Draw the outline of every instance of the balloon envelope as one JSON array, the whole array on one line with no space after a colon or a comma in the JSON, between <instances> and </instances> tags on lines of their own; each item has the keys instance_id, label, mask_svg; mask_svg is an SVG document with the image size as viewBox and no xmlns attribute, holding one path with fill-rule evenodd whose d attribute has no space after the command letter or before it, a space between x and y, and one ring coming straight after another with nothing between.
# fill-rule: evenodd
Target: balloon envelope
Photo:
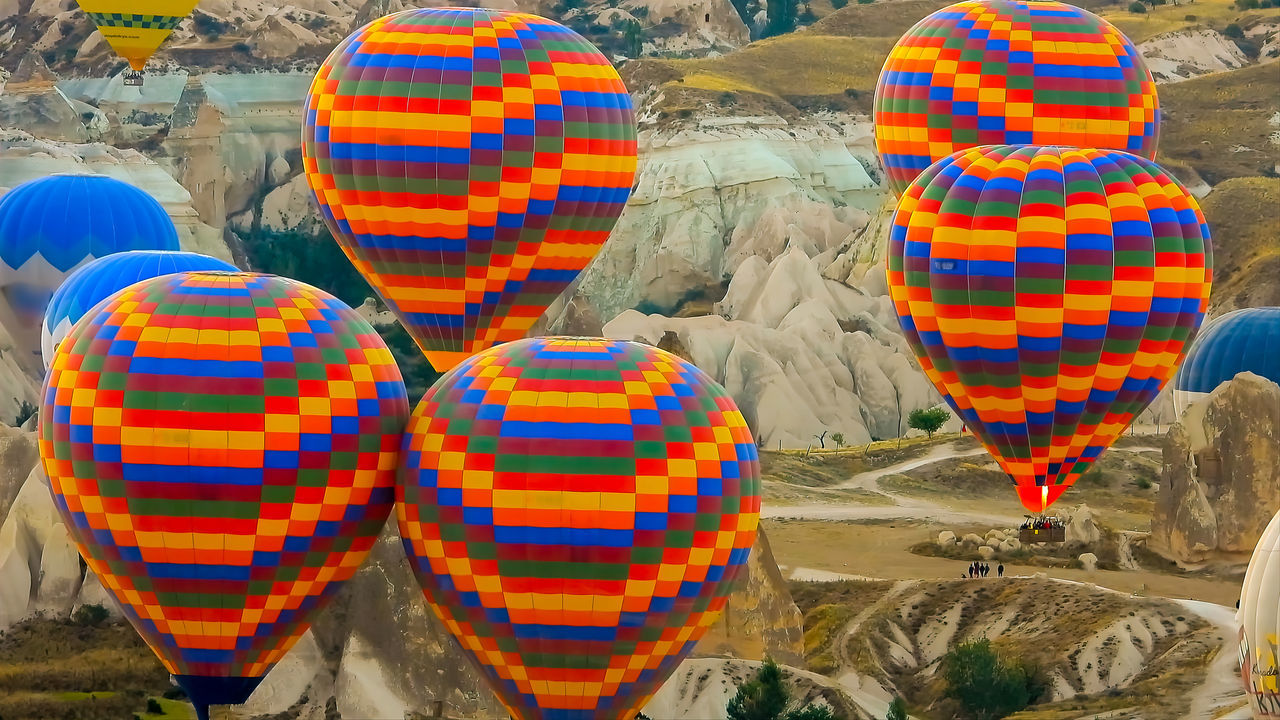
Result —
<instances>
[{"instance_id":1,"label":"balloon envelope","mask_svg":"<svg viewBox=\"0 0 1280 720\"><path fill-rule=\"evenodd\" d=\"M236 271L237 267L219 259L195 253L172 251L127 251L98 258L82 266L68 276L51 297L42 325L41 348L46 370L51 364L56 347L80 318L109 296L138 281L183 271Z\"/></svg>"},{"instance_id":2,"label":"balloon envelope","mask_svg":"<svg viewBox=\"0 0 1280 720\"><path fill-rule=\"evenodd\" d=\"M632 718L719 615L754 542L760 506L758 453L744 420L725 390L692 365L664 351L636 343L584 338L537 338L506 343L466 360L434 385L414 412L406 435L397 495L397 515L404 544L427 599L513 715L518 719L597 720Z\"/></svg>"},{"instance_id":3,"label":"balloon envelope","mask_svg":"<svg viewBox=\"0 0 1280 720\"><path fill-rule=\"evenodd\" d=\"M1250 372L1280 384L1280 307L1260 307L1234 311L1211 320L1199 334L1174 380L1174 400L1176 412L1180 416L1189 404L1209 394L1222 383L1229 381L1241 372Z\"/></svg>"},{"instance_id":4,"label":"balloon envelope","mask_svg":"<svg viewBox=\"0 0 1280 720\"><path fill-rule=\"evenodd\" d=\"M1017 485L1021 501L1030 511L1041 512L1087 469L1171 378L1202 320L1210 288L1212 255L1208 228L1193 197L1174 178L1146 159L1112 150L993 146L960 151L934 164L913 182L900 201L891 227L887 284L905 335L928 377Z\"/></svg>"},{"instance_id":5,"label":"balloon envelope","mask_svg":"<svg viewBox=\"0 0 1280 720\"><path fill-rule=\"evenodd\" d=\"M0 321L20 349L24 364L42 369L40 334L44 315L52 294L75 268L95 258L130 250L179 250L178 233L164 208L147 193L131 185L103 175L58 174L23 183L0 198Z\"/></svg>"},{"instance_id":6,"label":"balloon envelope","mask_svg":"<svg viewBox=\"0 0 1280 720\"><path fill-rule=\"evenodd\" d=\"M134 627L187 692L203 720L209 704L243 703L265 674L304 633L315 614L357 568L376 539L392 507L395 466L408 408L404 385L389 351L369 324L339 300L303 283L271 275L195 272L161 276L124 288L75 326L56 352L39 413L39 451L58 511L86 563L118 601Z\"/></svg>"},{"instance_id":7,"label":"balloon envelope","mask_svg":"<svg viewBox=\"0 0 1280 720\"><path fill-rule=\"evenodd\" d=\"M593 45L562 25L533 15L469 8L407 10L369 23L339 45L319 69L308 98L303 133L304 169L329 228L349 258L405 326L438 371L446 370L473 352L521 337L589 262L607 238L630 193L636 165L635 125L630 97L615 70Z\"/></svg>"},{"instance_id":8,"label":"balloon envelope","mask_svg":"<svg viewBox=\"0 0 1280 720\"><path fill-rule=\"evenodd\" d=\"M1280 718L1280 604L1280 512L1271 521L1259 540L1245 575L1237 618L1240 625L1240 656L1242 677L1254 718Z\"/></svg>"},{"instance_id":9,"label":"balloon envelope","mask_svg":"<svg viewBox=\"0 0 1280 720\"><path fill-rule=\"evenodd\" d=\"M92 20L100 33L114 51L128 62L133 70L141 71L148 60L173 31L196 7L198 0L78 0L79 6Z\"/></svg>"},{"instance_id":10,"label":"balloon envelope","mask_svg":"<svg viewBox=\"0 0 1280 720\"><path fill-rule=\"evenodd\" d=\"M916 24L895 44L880 73L873 105L876 144L891 190L900 196L913 179L933 162L956 151L981 145L1024 144L1120 149L1154 159L1161 116L1154 82L1135 46L1111 23L1076 6L1053 1L970 0L941 9Z\"/></svg>"}]
</instances>

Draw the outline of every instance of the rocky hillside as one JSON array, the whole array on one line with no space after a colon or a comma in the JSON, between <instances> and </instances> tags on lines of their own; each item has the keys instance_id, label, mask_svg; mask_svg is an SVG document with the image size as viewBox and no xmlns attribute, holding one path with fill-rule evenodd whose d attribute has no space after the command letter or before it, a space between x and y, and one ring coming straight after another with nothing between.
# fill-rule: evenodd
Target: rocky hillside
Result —
<instances>
[{"instance_id":1,"label":"rocky hillside","mask_svg":"<svg viewBox=\"0 0 1280 720\"><path fill-rule=\"evenodd\" d=\"M812 665L833 678L865 707L874 707L896 694L930 717L957 717L959 706L942 696L941 659L956 643L986 637L1000 653L1037 668L1046 689L1041 702L1013 718L1095 717L1095 713L1117 712L1106 717L1149 718L1178 717L1190 707L1203 712L1188 717L1211 717L1213 710L1239 700L1216 697L1222 689L1204 680L1206 665L1232 661L1234 637L1214 607L1135 597L1084 584L1030 577L933 582L905 581L892 584L853 582L809 584L801 598L806 617L806 648Z\"/></svg>"}]
</instances>

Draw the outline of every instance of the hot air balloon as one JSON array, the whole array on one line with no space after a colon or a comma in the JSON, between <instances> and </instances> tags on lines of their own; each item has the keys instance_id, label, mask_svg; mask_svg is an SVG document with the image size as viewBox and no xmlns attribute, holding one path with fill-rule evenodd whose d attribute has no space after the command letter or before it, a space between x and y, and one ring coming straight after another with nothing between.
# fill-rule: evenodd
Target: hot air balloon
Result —
<instances>
[{"instance_id":1,"label":"hot air balloon","mask_svg":"<svg viewBox=\"0 0 1280 720\"><path fill-rule=\"evenodd\" d=\"M500 345L468 359L437 381L414 412L405 439L396 509L402 539L428 602L516 719L603 720L633 717L718 616L754 542L760 506L758 456L744 419L724 389L692 365L664 351L636 343L584 338L533 338Z\"/></svg>"},{"instance_id":2,"label":"hot air balloon","mask_svg":"<svg viewBox=\"0 0 1280 720\"><path fill-rule=\"evenodd\" d=\"M78 174L57 174L20 184L0 199L0 322L18 347L20 359L32 372L42 371L40 332L43 318L52 294L73 270L92 259L127 250L179 250L178 234L168 214L154 198L130 184L102 175Z\"/></svg>"},{"instance_id":3,"label":"hot air balloon","mask_svg":"<svg viewBox=\"0 0 1280 720\"><path fill-rule=\"evenodd\" d=\"M1175 377L1173 397L1177 414L1181 416L1187 406L1210 393L1219 385L1230 380L1242 372L1250 372L1280 384L1280 307L1262 307L1238 310L1221 316L1208 323L1200 333Z\"/></svg>"},{"instance_id":4,"label":"hot air balloon","mask_svg":"<svg viewBox=\"0 0 1280 720\"><path fill-rule=\"evenodd\" d=\"M198 0L78 0L79 6L89 17L112 49L129 63L132 71L125 74L124 85L142 85L142 71L148 60L173 31L196 7Z\"/></svg>"},{"instance_id":5,"label":"hot air balloon","mask_svg":"<svg viewBox=\"0 0 1280 720\"><path fill-rule=\"evenodd\" d=\"M969 147L997 144L1028 144L1120 149L1154 160L1160 119L1155 82L1134 45L1115 26L1087 11L1065 3L1040 0L967 0L941 9L913 26L892 49L879 76L873 105L876 145L891 189L899 197L916 176L936 160Z\"/></svg>"},{"instance_id":6,"label":"hot air balloon","mask_svg":"<svg viewBox=\"0 0 1280 720\"><path fill-rule=\"evenodd\" d=\"M1257 720L1268 718L1280 718L1280 512L1271 521L1259 540L1246 572L1236 619L1240 626L1240 656L1242 677L1253 716Z\"/></svg>"},{"instance_id":7,"label":"hot air balloon","mask_svg":"<svg viewBox=\"0 0 1280 720\"><path fill-rule=\"evenodd\" d=\"M287 278L244 273L190 272L155 277L120 290L78 323L58 348L45 385L38 430L40 456L58 511L85 561L120 604L131 623L190 697L201 720L208 720L208 705L241 703L305 631L315 614L360 565L382 528L394 502L393 484L408 404L401 376L388 350L372 327L348 306L323 291Z\"/></svg>"},{"instance_id":8,"label":"hot air balloon","mask_svg":"<svg viewBox=\"0 0 1280 720\"><path fill-rule=\"evenodd\" d=\"M236 271L237 267L219 259L195 253L171 251L128 251L98 258L84 265L69 275L53 294L44 317L41 334L41 351L46 370L51 364L56 347L80 318L109 296L138 281L183 271Z\"/></svg>"},{"instance_id":9,"label":"hot air balloon","mask_svg":"<svg viewBox=\"0 0 1280 720\"><path fill-rule=\"evenodd\" d=\"M628 197L636 165L635 125L630 97L615 70L593 45L566 27L534 15L470 8L406 10L371 22L340 44L319 69L308 99L303 134L304 170L328 226L348 257L403 324L438 371L445 371L481 348L520 338L588 263L607 238Z\"/></svg>"},{"instance_id":10,"label":"hot air balloon","mask_svg":"<svg viewBox=\"0 0 1280 720\"><path fill-rule=\"evenodd\" d=\"M888 285L903 331L929 379L1010 476L1025 507L1039 513L1063 493L1137 416L1174 374L1204 316L1210 287L1212 258L1209 231L1195 200L1177 180L1150 161L1121 151L1027 146L986 146L958 152L929 167L902 196L892 225L888 258Z\"/></svg>"}]
</instances>

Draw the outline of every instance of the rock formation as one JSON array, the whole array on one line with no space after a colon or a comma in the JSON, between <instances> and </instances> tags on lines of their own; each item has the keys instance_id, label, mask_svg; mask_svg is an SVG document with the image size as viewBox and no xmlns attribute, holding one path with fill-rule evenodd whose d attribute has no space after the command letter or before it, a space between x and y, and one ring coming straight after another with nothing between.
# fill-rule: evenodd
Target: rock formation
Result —
<instances>
[{"instance_id":1,"label":"rock formation","mask_svg":"<svg viewBox=\"0 0 1280 720\"><path fill-rule=\"evenodd\" d=\"M1250 553L1266 525L1280 507L1280 386L1251 373L1242 373L1187 409L1179 423L1172 427L1164 453L1164 470L1152 524L1151 547L1174 559L1190 563L1201 562L1218 553Z\"/></svg>"}]
</instances>

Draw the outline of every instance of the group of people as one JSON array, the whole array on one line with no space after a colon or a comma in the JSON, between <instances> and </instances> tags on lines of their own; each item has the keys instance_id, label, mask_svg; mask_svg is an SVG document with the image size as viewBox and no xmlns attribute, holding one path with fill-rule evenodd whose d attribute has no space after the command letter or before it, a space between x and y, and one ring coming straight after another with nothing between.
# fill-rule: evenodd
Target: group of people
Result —
<instances>
[{"instance_id":1,"label":"group of people","mask_svg":"<svg viewBox=\"0 0 1280 720\"><path fill-rule=\"evenodd\" d=\"M977 561L973 561L968 567L967 572L969 578L982 577L987 577L991 570L991 565ZM997 567L997 577L1003 577L1004 567L1001 562Z\"/></svg>"},{"instance_id":2,"label":"group of people","mask_svg":"<svg viewBox=\"0 0 1280 720\"><path fill-rule=\"evenodd\" d=\"M1021 529L1051 529L1064 527L1064 523L1061 519L1051 516L1030 518L1022 524Z\"/></svg>"}]
</instances>

